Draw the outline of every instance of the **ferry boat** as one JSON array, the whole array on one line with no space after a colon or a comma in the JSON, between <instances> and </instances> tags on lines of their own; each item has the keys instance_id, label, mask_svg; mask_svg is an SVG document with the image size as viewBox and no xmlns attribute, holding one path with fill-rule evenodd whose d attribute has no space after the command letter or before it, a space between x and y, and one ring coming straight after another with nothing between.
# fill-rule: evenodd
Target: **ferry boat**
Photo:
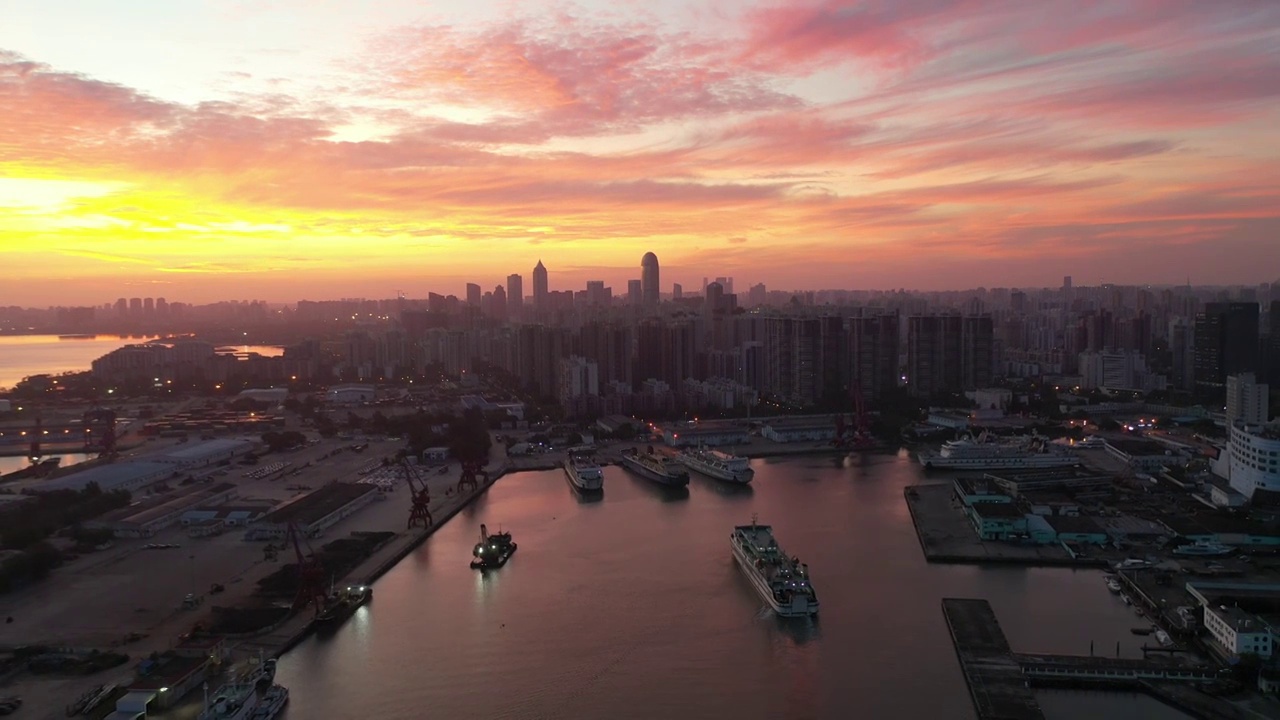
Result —
<instances>
[{"instance_id":1,"label":"ferry boat","mask_svg":"<svg viewBox=\"0 0 1280 720\"><path fill-rule=\"evenodd\" d=\"M511 532L500 532L496 534L488 534L486 526L482 524L480 528L480 541L473 547L473 559L470 564L471 568L484 570L503 566L519 546L512 541Z\"/></svg>"},{"instance_id":2,"label":"ferry boat","mask_svg":"<svg viewBox=\"0 0 1280 720\"><path fill-rule=\"evenodd\" d=\"M333 629L340 625L360 607L367 603L371 599L372 588L365 585L349 586L340 591L331 591L325 602L324 607L315 619L315 627L320 630Z\"/></svg>"},{"instance_id":3,"label":"ferry boat","mask_svg":"<svg viewBox=\"0 0 1280 720\"><path fill-rule=\"evenodd\" d=\"M598 491L603 489L603 475L602 468L584 455L573 453L564 461L564 467L569 478L575 487L584 491Z\"/></svg>"},{"instance_id":4,"label":"ferry boat","mask_svg":"<svg viewBox=\"0 0 1280 720\"><path fill-rule=\"evenodd\" d=\"M1077 465L1080 461L1070 450L1062 446L1055 446L1038 437L1022 440L998 441L984 432L979 438L969 437L945 442L939 451L922 450L917 453L918 461L927 469L981 470L1008 469L1035 469L1069 467Z\"/></svg>"},{"instance_id":5,"label":"ferry boat","mask_svg":"<svg viewBox=\"0 0 1280 720\"><path fill-rule=\"evenodd\" d=\"M668 458L656 454L651 445L645 454L634 450L625 451L621 456L621 464L627 469L645 478L666 486L677 487L683 487L689 484L689 476L687 470L680 464Z\"/></svg>"},{"instance_id":6,"label":"ferry boat","mask_svg":"<svg viewBox=\"0 0 1280 720\"><path fill-rule=\"evenodd\" d=\"M754 472L749 463L749 458L732 455L720 451L701 448L692 448L683 451L678 458L688 468L718 480L739 483L749 483L753 478Z\"/></svg>"},{"instance_id":7,"label":"ferry boat","mask_svg":"<svg viewBox=\"0 0 1280 720\"><path fill-rule=\"evenodd\" d=\"M1174 555L1178 556L1199 557L1216 557L1228 555L1234 552L1235 548L1217 543L1207 542L1194 542L1196 543L1182 545L1176 548L1172 551Z\"/></svg>"},{"instance_id":8,"label":"ferry boat","mask_svg":"<svg viewBox=\"0 0 1280 720\"><path fill-rule=\"evenodd\" d=\"M771 526L758 524L754 514L750 525L736 526L731 536L731 545L734 558L759 595L781 617L802 617L816 615L819 607L815 591L810 582L807 566L794 557L788 556L774 539Z\"/></svg>"},{"instance_id":9,"label":"ferry boat","mask_svg":"<svg viewBox=\"0 0 1280 720\"><path fill-rule=\"evenodd\" d=\"M269 698L278 698L279 692L272 694L272 690L284 687L273 684L276 666L276 660L260 661L256 667L245 675L224 685L217 690L212 701L206 699L205 708L198 716L197 720L259 720L275 716L270 714L263 716L255 714L261 709L265 710L271 708L271 703L264 702ZM284 703L280 702L274 713L278 714ZM287 690L284 690L285 699L287 702Z\"/></svg>"}]
</instances>

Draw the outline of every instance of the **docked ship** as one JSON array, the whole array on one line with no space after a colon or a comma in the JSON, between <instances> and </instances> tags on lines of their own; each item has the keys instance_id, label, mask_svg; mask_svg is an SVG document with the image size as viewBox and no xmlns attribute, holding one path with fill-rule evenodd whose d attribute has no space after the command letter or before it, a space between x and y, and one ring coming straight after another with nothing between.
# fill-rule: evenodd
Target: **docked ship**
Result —
<instances>
[{"instance_id":1,"label":"docked ship","mask_svg":"<svg viewBox=\"0 0 1280 720\"><path fill-rule=\"evenodd\" d=\"M984 433L978 438L969 437L945 442L939 451L922 450L918 452L918 461L927 469L978 470L1013 469L1037 469L1071 467L1078 464L1079 460L1068 448L1054 445L1038 437L1020 440L1000 441Z\"/></svg>"},{"instance_id":2,"label":"docked ship","mask_svg":"<svg viewBox=\"0 0 1280 720\"><path fill-rule=\"evenodd\" d=\"M488 534L486 526L482 524L480 528L480 541L473 547L473 559L469 565L474 569L491 569L503 566L519 546L512 541L511 533L499 531L495 534Z\"/></svg>"},{"instance_id":3,"label":"docked ship","mask_svg":"<svg viewBox=\"0 0 1280 720\"><path fill-rule=\"evenodd\" d=\"M701 448L691 448L683 451L678 458L688 468L713 478L728 482L741 483L748 483L752 480L754 473L746 457L732 455L720 451Z\"/></svg>"},{"instance_id":4,"label":"docked ship","mask_svg":"<svg viewBox=\"0 0 1280 720\"><path fill-rule=\"evenodd\" d=\"M685 467L671 459L657 454L650 445L648 452L642 453L632 449L621 454L621 464L627 469L645 478L666 486L675 487L683 487L689 484L689 476Z\"/></svg>"},{"instance_id":5,"label":"docked ship","mask_svg":"<svg viewBox=\"0 0 1280 720\"><path fill-rule=\"evenodd\" d=\"M584 491L599 491L603 489L603 470L586 455L571 452L564 462L564 467L570 480L577 489Z\"/></svg>"},{"instance_id":6,"label":"docked ship","mask_svg":"<svg viewBox=\"0 0 1280 720\"><path fill-rule=\"evenodd\" d=\"M360 607L367 603L371 599L372 588L365 585L349 586L340 591L331 591L325 602L324 607L315 619L315 627L319 630L325 630L334 629L340 625Z\"/></svg>"},{"instance_id":7,"label":"docked ship","mask_svg":"<svg viewBox=\"0 0 1280 720\"><path fill-rule=\"evenodd\" d=\"M206 699L205 707L196 720L270 720L280 714L288 699L288 689L274 683L276 660L270 659L259 663L248 673L220 687L214 695L212 701Z\"/></svg>"},{"instance_id":8,"label":"docked ship","mask_svg":"<svg viewBox=\"0 0 1280 720\"><path fill-rule=\"evenodd\" d=\"M774 539L771 526L758 524L753 514L751 525L736 526L731 536L732 551L736 561L759 595L781 617L800 617L816 615L819 607L816 593L809 580L808 568L795 557L788 556Z\"/></svg>"}]
</instances>

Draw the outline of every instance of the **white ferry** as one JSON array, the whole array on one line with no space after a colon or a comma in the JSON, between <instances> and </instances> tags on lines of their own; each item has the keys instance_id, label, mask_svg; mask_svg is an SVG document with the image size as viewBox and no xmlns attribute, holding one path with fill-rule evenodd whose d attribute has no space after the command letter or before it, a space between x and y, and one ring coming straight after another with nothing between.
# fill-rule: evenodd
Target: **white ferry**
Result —
<instances>
[{"instance_id":1,"label":"white ferry","mask_svg":"<svg viewBox=\"0 0 1280 720\"><path fill-rule=\"evenodd\" d=\"M728 482L749 483L753 479L754 471L750 466L748 458L718 451L701 448L691 448L682 452L678 458L688 468L713 478Z\"/></svg>"},{"instance_id":2,"label":"white ferry","mask_svg":"<svg viewBox=\"0 0 1280 720\"><path fill-rule=\"evenodd\" d=\"M680 464L669 458L656 454L651 446L648 452L640 452L633 450L623 452L619 460L625 468L645 478L666 486L681 487L688 485L689 477L687 470Z\"/></svg>"},{"instance_id":3,"label":"white ferry","mask_svg":"<svg viewBox=\"0 0 1280 720\"><path fill-rule=\"evenodd\" d=\"M980 470L1009 469L1035 469L1069 467L1079 464L1078 458L1067 448L1050 444L1037 437L1033 437L1028 440L1000 442L985 433L977 439L971 437L945 442L939 451L922 450L918 454L918 461L928 469Z\"/></svg>"},{"instance_id":4,"label":"white ferry","mask_svg":"<svg viewBox=\"0 0 1280 720\"><path fill-rule=\"evenodd\" d=\"M603 470L585 455L571 453L564 463L564 467L570 480L577 489L585 491L598 491L603 489Z\"/></svg>"},{"instance_id":5,"label":"white ferry","mask_svg":"<svg viewBox=\"0 0 1280 720\"><path fill-rule=\"evenodd\" d=\"M731 536L731 545L734 558L759 595L781 617L802 617L816 615L819 607L815 591L810 582L807 565L799 562L798 558L788 556L776 542L769 525L758 525L754 515L750 525L736 526Z\"/></svg>"}]
</instances>

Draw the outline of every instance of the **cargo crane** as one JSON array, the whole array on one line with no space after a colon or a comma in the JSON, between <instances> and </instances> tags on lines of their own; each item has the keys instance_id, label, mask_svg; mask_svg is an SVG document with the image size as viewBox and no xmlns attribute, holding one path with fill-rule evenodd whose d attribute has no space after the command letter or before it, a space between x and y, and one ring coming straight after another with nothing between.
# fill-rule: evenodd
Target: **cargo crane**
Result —
<instances>
[{"instance_id":1,"label":"cargo crane","mask_svg":"<svg viewBox=\"0 0 1280 720\"><path fill-rule=\"evenodd\" d=\"M879 445L878 441L871 435L869 415L864 402L861 384L859 379L855 378L850 390L854 413L850 423L846 424L845 418L842 414L838 414L835 419L836 429L836 436L832 442L833 446L856 451L873 449Z\"/></svg>"},{"instance_id":2,"label":"cargo crane","mask_svg":"<svg viewBox=\"0 0 1280 720\"><path fill-rule=\"evenodd\" d=\"M295 551L298 568L298 592L293 605L294 612L309 605L313 606L317 615L324 610L327 594L325 583L325 571L322 563L311 548L296 522L288 521L286 533L286 542L291 542ZM304 543L308 552L302 552Z\"/></svg>"},{"instance_id":3,"label":"cargo crane","mask_svg":"<svg viewBox=\"0 0 1280 720\"><path fill-rule=\"evenodd\" d=\"M425 529L435 523L429 509L430 498L428 484L409 463L405 454L401 453L398 460L401 467L412 498L412 503L407 528L412 528L420 523Z\"/></svg>"},{"instance_id":4,"label":"cargo crane","mask_svg":"<svg viewBox=\"0 0 1280 720\"><path fill-rule=\"evenodd\" d=\"M456 487L457 492L461 493L465 487L469 487L473 490L479 490L477 475L484 475L487 483L488 477L487 472L483 470L483 463L474 461L461 461L461 475Z\"/></svg>"}]
</instances>

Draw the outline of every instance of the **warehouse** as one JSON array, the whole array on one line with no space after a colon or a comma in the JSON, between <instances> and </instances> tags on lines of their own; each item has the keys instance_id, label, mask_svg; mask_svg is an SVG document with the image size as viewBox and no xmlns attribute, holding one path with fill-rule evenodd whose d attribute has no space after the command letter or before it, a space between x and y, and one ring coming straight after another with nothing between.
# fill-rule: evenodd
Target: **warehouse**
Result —
<instances>
[{"instance_id":1,"label":"warehouse","mask_svg":"<svg viewBox=\"0 0 1280 720\"><path fill-rule=\"evenodd\" d=\"M736 423L712 421L710 422L676 423L665 426L661 430L665 444L672 447L717 446L747 444L750 438L747 431Z\"/></svg>"},{"instance_id":2,"label":"warehouse","mask_svg":"<svg viewBox=\"0 0 1280 720\"><path fill-rule=\"evenodd\" d=\"M375 500L386 497L375 485L333 482L299 497L279 507L251 527L245 536L245 540L279 540L286 537L289 524L294 524L305 537L318 537L325 530L353 514Z\"/></svg>"},{"instance_id":3,"label":"warehouse","mask_svg":"<svg viewBox=\"0 0 1280 720\"><path fill-rule=\"evenodd\" d=\"M245 455L253 451L257 445L254 441L246 439L228 438L203 442L147 457L151 461L168 463L184 469L210 466Z\"/></svg>"},{"instance_id":4,"label":"warehouse","mask_svg":"<svg viewBox=\"0 0 1280 720\"><path fill-rule=\"evenodd\" d=\"M1112 477L1078 470L1071 468L1044 468L1046 469L1004 470L985 473L983 477L1011 496L1018 497L1027 493L1056 492L1083 493L1109 490L1113 483Z\"/></svg>"},{"instance_id":5,"label":"warehouse","mask_svg":"<svg viewBox=\"0 0 1280 720\"><path fill-rule=\"evenodd\" d=\"M272 504L248 504L220 505L211 503L185 511L181 518L181 524L187 526L213 520L218 520L226 527L246 526L263 518L272 508Z\"/></svg>"},{"instance_id":6,"label":"warehouse","mask_svg":"<svg viewBox=\"0 0 1280 720\"><path fill-rule=\"evenodd\" d=\"M186 511L197 505L224 502L234 496L235 486L229 483L224 483L211 487L195 486L170 494L132 505L110 513L90 523L89 526L110 529L117 538L150 538L161 530L178 522Z\"/></svg>"},{"instance_id":7,"label":"warehouse","mask_svg":"<svg viewBox=\"0 0 1280 720\"><path fill-rule=\"evenodd\" d=\"M772 420L762 428L761 435L765 438L779 443L802 442L821 442L834 440L836 435L836 424L833 418L824 416L815 418L784 418Z\"/></svg>"},{"instance_id":8,"label":"warehouse","mask_svg":"<svg viewBox=\"0 0 1280 720\"><path fill-rule=\"evenodd\" d=\"M159 462L136 461L101 465L57 478L33 487L30 491L38 493L65 490L81 491L91 484L95 484L104 492L118 490L135 491L170 478L175 475L175 467L171 464Z\"/></svg>"}]
</instances>

